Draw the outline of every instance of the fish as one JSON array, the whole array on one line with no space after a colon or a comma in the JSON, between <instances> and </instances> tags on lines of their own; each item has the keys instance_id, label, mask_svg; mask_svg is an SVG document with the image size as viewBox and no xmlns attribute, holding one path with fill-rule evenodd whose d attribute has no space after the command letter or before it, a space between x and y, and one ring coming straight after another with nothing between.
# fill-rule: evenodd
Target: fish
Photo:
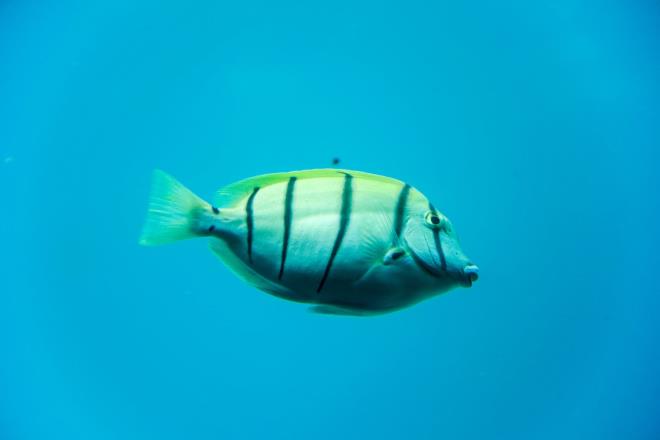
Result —
<instances>
[{"instance_id":1,"label":"fish","mask_svg":"<svg viewBox=\"0 0 660 440\"><path fill-rule=\"evenodd\" d=\"M208 238L211 249L231 271L253 287L280 298L309 305L312 312L324 314L363 316L384 314L405 308L457 287L470 287L478 278L479 268L462 252L453 224L419 190L397 179L364 172L331 168L267 174L241 180L221 188L210 203L199 197L173 177L161 170L154 171L147 215L139 243L148 247L193 238Z\"/></svg>"}]
</instances>

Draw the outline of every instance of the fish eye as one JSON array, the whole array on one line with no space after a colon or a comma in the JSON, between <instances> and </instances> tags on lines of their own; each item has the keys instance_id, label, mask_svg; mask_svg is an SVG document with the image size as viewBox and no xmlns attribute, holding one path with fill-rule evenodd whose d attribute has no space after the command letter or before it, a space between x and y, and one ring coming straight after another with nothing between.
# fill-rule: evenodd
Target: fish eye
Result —
<instances>
[{"instance_id":1,"label":"fish eye","mask_svg":"<svg viewBox=\"0 0 660 440\"><path fill-rule=\"evenodd\" d=\"M441 217L438 213L431 211L430 211L426 213L425 218L427 225L433 228L439 228L441 227L443 222Z\"/></svg>"}]
</instances>

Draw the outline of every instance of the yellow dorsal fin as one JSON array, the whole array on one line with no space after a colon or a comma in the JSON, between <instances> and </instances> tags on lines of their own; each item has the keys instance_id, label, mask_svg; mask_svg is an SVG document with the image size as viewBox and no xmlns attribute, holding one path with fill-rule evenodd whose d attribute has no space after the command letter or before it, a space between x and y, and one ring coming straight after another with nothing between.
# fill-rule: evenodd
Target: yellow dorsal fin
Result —
<instances>
[{"instance_id":1,"label":"yellow dorsal fin","mask_svg":"<svg viewBox=\"0 0 660 440\"><path fill-rule=\"evenodd\" d=\"M315 178L334 177L340 177L346 173L350 174L355 177L368 179L388 184L402 185L402 182L385 176L357 171L329 168L331 169L318 169L266 174L249 178L233 183L222 188L217 192L214 198L214 205L220 207L232 207L239 201L248 196L256 187L262 188L266 186L287 181L290 178L295 176L299 180Z\"/></svg>"}]
</instances>

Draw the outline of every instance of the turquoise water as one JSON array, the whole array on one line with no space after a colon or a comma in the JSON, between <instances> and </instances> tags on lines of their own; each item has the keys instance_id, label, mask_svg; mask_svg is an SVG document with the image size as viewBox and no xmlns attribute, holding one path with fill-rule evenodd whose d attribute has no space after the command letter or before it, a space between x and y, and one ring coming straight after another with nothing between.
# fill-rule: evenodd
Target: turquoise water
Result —
<instances>
[{"instance_id":1,"label":"turquoise water","mask_svg":"<svg viewBox=\"0 0 660 440\"><path fill-rule=\"evenodd\" d=\"M660 108L660 9L651 1L480 2L134 2L8 1L0 4L0 262L0 439L657 439L660 354L658 259ZM224 184L262 173L329 166L336 156L344 167L397 177L421 189L453 221L466 253L481 267L480 280L470 289L459 289L402 311L374 318L321 316L253 289L235 278L199 239L150 249L138 246L153 167L165 169L207 199Z\"/></svg>"}]
</instances>

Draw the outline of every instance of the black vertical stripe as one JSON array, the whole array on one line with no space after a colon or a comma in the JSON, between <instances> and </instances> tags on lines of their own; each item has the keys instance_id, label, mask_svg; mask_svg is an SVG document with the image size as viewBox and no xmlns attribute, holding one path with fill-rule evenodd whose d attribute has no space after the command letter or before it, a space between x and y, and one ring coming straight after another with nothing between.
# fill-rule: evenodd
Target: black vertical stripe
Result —
<instances>
[{"instance_id":1,"label":"black vertical stripe","mask_svg":"<svg viewBox=\"0 0 660 440\"><path fill-rule=\"evenodd\" d=\"M352 205L352 182L353 176L344 172L344 183L342 193L342 202L340 214L340 222L338 232L334 242L330 257L326 266L325 271L317 289L317 293L319 294L326 282L334 260L342 243L344 237L349 223Z\"/></svg>"},{"instance_id":2,"label":"black vertical stripe","mask_svg":"<svg viewBox=\"0 0 660 440\"><path fill-rule=\"evenodd\" d=\"M424 271L428 274L434 277L439 277L438 271L432 267L430 266L411 249L410 250L410 254L412 257L414 262Z\"/></svg>"},{"instance_id":3,"label":"black vertical stripe","mask_svg":"<svg viewBox=\"0 0 660 440\"><path fill-rule=\"evenodd\" d=\"M254 224L253 205L254 199L256 195L260 188L259 187L255 187L249 197L246 204L246 213L247 235L247 253L249 262L252 263L252 254L253 236Z\"/></svg>"},{"instance_id":4,"label":"black vertical stripe","mask_svg":"<svg viewBox=\"0 0 660 440\"><path fill-rule=\"evenodd\" d=\"M440 228L434 228L433 233L435 246L440 260L442 270L445 271L447 268L446 258L445 257L440 238ZM432 212L436 212L434 207L429 201L429 208Z\"/></svg>"},{"instance_id":5,"label":"black vertical stripe","mask_svg":"<svg viewBox=\"0 0 660 440\"><path fill-rule=\"evenodd\" d=\"M394 217L394 233L395 235L393 240L396 242L400 236L402 231L403 223L404 216L408 197L410 190L410 185L406 183L401 190L399 194L395 210Z\"/></svg>"},{"instance_id":6,"label":"black vertical stripe","mask_svg":"<svg viewBox=\"0 0 660 440\"><path fill-rule=\"evenodd\" d=\"M293 196L294 188L297 177L294 176L289 179L286 190L284 212L284 232L282 249L280 270L279 272L278 279L282 280L287 255L290 232L293 212L292 211Z\"/></svg>"}]
</instances>

